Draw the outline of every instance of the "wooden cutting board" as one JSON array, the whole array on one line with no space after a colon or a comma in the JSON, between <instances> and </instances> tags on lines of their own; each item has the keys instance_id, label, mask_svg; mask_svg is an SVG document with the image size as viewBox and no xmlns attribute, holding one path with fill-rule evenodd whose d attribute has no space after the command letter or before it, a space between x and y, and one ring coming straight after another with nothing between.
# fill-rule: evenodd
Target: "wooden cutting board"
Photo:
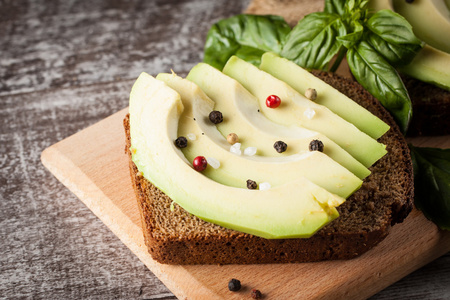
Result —
<instances>
[{"instance_id":1,"label":"wooden cutting board","mask_svg":"<svg viewBox=\"0 0 450 300\"><path fill-rule=\"evenodd\" d=\"M379 245L360 257L352 260L296 264L236 265L217 266L213 265L178 266L164 265L155 262L147 252L144 242L138 209L129 177L128 164L124 149L124 137L122 121L128 110L124 109L92 126L47 148L42 154L41 158L44 165L103 221L175 295L181 299L248 299L251 288L257 288L265 295L265 299L364 299L383 289L406 275L446 253L450 250L450 232L440 231L418 211L414 210L402 224L394 226L390 235ZM413 140L414 144L450 148L450 136L435 138L420 138ZM235 293L228 291L227 284L231 278L239 278L244 286L240 292Z\"/></svg>"}]
</instances>

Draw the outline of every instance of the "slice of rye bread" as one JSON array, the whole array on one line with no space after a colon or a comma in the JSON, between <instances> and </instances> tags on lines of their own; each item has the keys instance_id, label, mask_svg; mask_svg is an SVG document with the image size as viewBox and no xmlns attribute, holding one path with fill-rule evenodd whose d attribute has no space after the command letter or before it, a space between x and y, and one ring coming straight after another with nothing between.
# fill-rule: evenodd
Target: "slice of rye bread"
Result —
<instances>
[{"instance_id":1,"label":"slice of rye bread","mask_svg":"<svg viewBox=\"0 0 450 300\"><path fill-rule=\"evenodd\" d=\"M329 73L314 73L320 78L351 98L388 123L392 127L379 141L387 145L388 154L371 167L372 174L365 179L362 187L337 209L341 215L310 238L304 239L280 239L270 240L224 228L204 221L188 213L157 188L139 174L131 158L130 148L129 115L123 120L126 134L126 151L129 157L131 177L140 211L145 242L152 257L160 263L173 264L243 264L276 263L311 262L315 261L353 258L369 250L385 238L394 224L402 222L412 209L413 193L413 174L410 154L405 140L389 113L367 92L358 84L350 80Z\"/></svg>"}]
</instances>

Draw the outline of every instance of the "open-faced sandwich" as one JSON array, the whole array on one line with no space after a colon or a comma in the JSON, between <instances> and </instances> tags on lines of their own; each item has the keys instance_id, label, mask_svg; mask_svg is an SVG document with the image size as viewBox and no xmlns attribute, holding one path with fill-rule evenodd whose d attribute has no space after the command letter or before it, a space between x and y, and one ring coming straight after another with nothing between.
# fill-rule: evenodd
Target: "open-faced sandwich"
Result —
<instances>
[{"instance_id":1,"label":"open-faced sandwich","mask_svg":"<svg viewBox=\"0 0 450 300\"><path fill-rule=\"evenodd\" d=\"M131 92L129 116L124 120L132 179L139 205L146 244L155 261L174 264L207 264L300 262L352 258L367 251L386 237L392 225L402 222L412 208L413 180L412 167L407 144L393 119L379 103L357 83L328 73L309 73L291 62L272 53L265 53L260 69L236 57L231 58L222 72L204 63L195 66L185 80L175 74L160 74L155 78L145 73L138 78ZM299 79L295 88L276 77L279 71Z\"/></svg>"},{"instance_id":2,"label":"open-faced sandwich","mask_svg":"<svg viewBox=\"0 0 450 300\"><path fill-rule=\"evenodd\" d=\"M411 120L414 105L432 95L435 102L449 103L450 72L444 68L447 54L442 54L416 37L406 19L390 10L381 10L377 5L393 5L390 1L327 1L323 12L307 15L292 30L282 18L275 16L239 15L216 23L209 32L205 48L205 61L192 68L185 79L172 72L153 76L146 73L140 75L131 90L129 112L124 121L131 176L139 207L145 240L149 252L157 262L172 264L239 264L305 262L353 258L371 249L387 236L392 226L403 221L412 209L414 192L413 165L409 148L404 137ZM445 196L432 186L436 182L445 189L448 170L427 177L437 205L423 212L442 228L449 228ZM416 160L415 171L419 172L423 164L431 171L435 160L443 161L450 156L448 151L420 150L411 146ZM333 73L345 56L356 81ZM412 134L427 133L435 125L424 119L428 126L409 130ZM436 156L431 162L420 159L421 152ZM420 116L412 127L421 126ZM441 112L446 113L447 106L441 104ZM446 123L445 118L438 117L439 124ZM398 69L407 74L401 78Z\"/></svg>"}]
</instances>

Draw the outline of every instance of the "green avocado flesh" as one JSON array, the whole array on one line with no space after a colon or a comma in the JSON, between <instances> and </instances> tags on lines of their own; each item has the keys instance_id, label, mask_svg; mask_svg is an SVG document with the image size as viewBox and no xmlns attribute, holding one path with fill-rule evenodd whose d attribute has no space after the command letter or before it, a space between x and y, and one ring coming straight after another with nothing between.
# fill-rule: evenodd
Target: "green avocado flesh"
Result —
<instances>
[{"instance_id":1,"label":"green avocado flesh","mask_svg":"<svg viewBox=\"0 0 450 300\"><path fill-rule=\"evenodd\" d=\"M325 106L333 112L354 125L360 130L364 132L376 140L389 130L390 126L346 96L293 62L279 56L273 53L268 52L262 55L260 69L268 73L291 86L300 94L304 95L308 88L312 88L316 90L318 95L314 102L321 105Z\"/></svg>"},{"instance_id":2,"label":"green avocado flesh","mask_svg":"<svg viewBox=\"0 0 450 300\"><path fill-rule=\"evenodd\" d=\"M260 111L260 106L258 100L240 84L235 80L209 65L204 63L199 63L188 74L187 79L197 84L209 98L215 102L214 109L220 111L224 116L224 121L216 125L223 136L233 133L237 134L243 149L250 147L257 147L257 155L276 157L287 156L309 152L309 143L316 138L325 144L323 153L350 171L361 179L366 177L371 173L368 169L338 145L323 134L297 126L284 126L268 120ZM281 154L275 151L273 145L278 140L285 142L288 146L286 151ZM322 183L312 180L317 184L326 188ZM336 191L328 190L335 193Z\"/></svg>"},{"instance_id":3,"label":"green avocado flesh","mask_svg":"<svg viewBox=\"0 0 450 300\"><path fill-rule=\"evenodd\" d=\"M389 0L371 0L368 5L375 11L383 9L390 9L404 16L413 26L414 33L421 39L429 44L424 46L414 58L412 62L406 66L401 67L399 71L421 81L429 83L450 91L450 53L437 49L442 42L450 45L450 8L445 3L437 1L417 1L408 4L404 0L393 3ZM437 44L426 37L433 36L432 40L437 40ZM419 19L415 19L416 14L420 15ZM444 35L447 31L447 36Z\"/></svg>"},{"instance_id":4,"label":"green avocado flesh","mask_svg":"<svg viewBox=\"0 0 450 300\"><path fill-rule=\"evenodd\" d=\"M385 146L358 129L355 125L351 124L332 112L326 107L318 104L306 98L284 82L250 64L234 56L229 59L222 72L235 79L239 82L251 93L257 98L260 104L261 112L269 119L284 126L299 126L319 132L323 134L340 146L365 166L369 167L387 153ZM277 95L281 100L281 105L275 109L269 108L265 105L266 98L270 95ZM318 95L322 92L318 90Z\"/></svg>"},{"instance_id":5,"label":"green avocado flesh","mask_svg":"<svg viewBox=\"0 0 450 300\"><path fill-rule=\"evenodd\" d=\"M392 0L393 10L401 15L412 25L414 33L417 37L429 45L442 51L450 53L450 12L445 3L441 0L429 0L415 1L412 3L408 3L404 0Z\"/></svg>"},{"instance_id":6,"label":"green avocado flesh","mask_svg":"<svg viewBox=\"0 0 450 300\"><path fill-rule=\"evenodd\" d=\"M421 81L433 84L439 87L450 91L450 54L438 50L426 44L415 57L409 65L400 68L400 71ZM450 33L449 38L450 40Z\"/></svg>"},{"instance_id":7,"label":"green avocado flesh","mask_svg":"<svg viewBox=\"0 0 450 300\"><path fill-rule=\"evenodd\" d=\"M251 190L224 185L209 178L194 170L180 149L175 147L174 142L178 135L179 125L186 122L191 123L192 129L210 130L212 135L211 139L220 138L220 134L213 134L214 128L205 121L203 125L193 122L193 114L207 112L214 103L206 97L201 96L184 102L180 94L161 81L143 72L132 87L129 104L132 159L143 176L164 192L174 201L189 212L203 219L229 228L267 238L290 238L309 237L322 227L338 216L336 206L342 203L344 199L325 190L304 177L298 176L286 179L284 183L265 190ZM182 88L182 94L193 95L202 93L192 85ZM213 147L214 142L202 138L204 145ZM239 157L233 154L226 157L232 162ZM268 177L271 173L271 169L263 171ZM224 149L218 145L218 149Z\"/></svg>"},{"instance_id":8,"label":"green avocado flesh","mask_svg":"<svg viewBox=\"0 0 450 300\"><path fill-rule=\"evenodd\" d=\"M214 110L214 104L196 84L173 74L158 74L157 79L164 81L167 85L180 94L182 102L185 108L180 118L178 129L178 136L184 136L195 135L195 140L188 140L188 147L181 149L188 161L193 161L196 156L204 156L207 160L214 159L220 163L220 167L216 169L209 165L203 174L215 181L232 187L246 188L246 181L250 179L258 183L267 182L273 187L282 185L300 176L304 177L314 183L339 196L347 198L362 185L362 181L352 173L323 153L318 151L306 151L302 153L278 157L237 155L229 151L230 145L208 118L209 113ZM229 122L238 116L228 116L222 123ZM277 153L273 147L272 151Z\"/></svg>"}]
</instances>

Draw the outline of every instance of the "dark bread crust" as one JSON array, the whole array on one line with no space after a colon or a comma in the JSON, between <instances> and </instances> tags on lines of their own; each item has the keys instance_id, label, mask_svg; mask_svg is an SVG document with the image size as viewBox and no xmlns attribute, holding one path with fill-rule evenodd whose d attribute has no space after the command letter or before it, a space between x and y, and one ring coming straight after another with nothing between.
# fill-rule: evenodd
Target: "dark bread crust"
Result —
<instances>
[{"instance_id":1,"label":"dark bread crust","mask_svg":"<svg viewBox=\"0 0 450 300\"><path fill-rule=\"evenodd\" d=\"M143 232L148 251L157 262L169 264L241 264L309 262L325 260L348 259L358 256L375 246L387 236L392 225L402 222L412 209L413 189L413 176L411 159L406 142L392 118L380 104L357 83L333 74L323 73L313 73L317 76L351 98L388 123L392 127L379 141L387 145L388 154L371 167L372 174L366 178L361 189L338 208L341 216L319 231L309 239L291 239L269 240L231 230L204 221L188 213L176 204L170 209L172 200L139 174L135 164L131 161L129 125L129 115L123 120L126 134L126 151L129 157L130 172L141 216Z\"/></svg>"}]
</instances>

